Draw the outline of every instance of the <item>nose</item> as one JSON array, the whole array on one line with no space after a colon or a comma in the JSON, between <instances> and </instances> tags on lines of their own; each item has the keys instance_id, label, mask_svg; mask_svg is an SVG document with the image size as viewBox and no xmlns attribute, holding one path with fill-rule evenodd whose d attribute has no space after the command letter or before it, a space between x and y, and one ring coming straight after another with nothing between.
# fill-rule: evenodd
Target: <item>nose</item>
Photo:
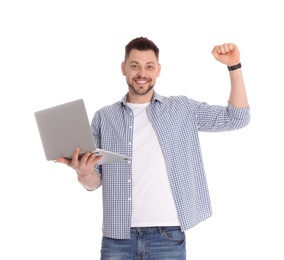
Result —
<instances>
[{"instance_id":1,"label":"nose","mask_svg":"<svg viewBox=\"0 0 284 260\"><path fill-rule=\"evenodd\" d=\"M145 69L142 68L141 67L137 73L137 76L142 78L145 77L146 77L146 73Z\"/></svg>"}]
</instances>

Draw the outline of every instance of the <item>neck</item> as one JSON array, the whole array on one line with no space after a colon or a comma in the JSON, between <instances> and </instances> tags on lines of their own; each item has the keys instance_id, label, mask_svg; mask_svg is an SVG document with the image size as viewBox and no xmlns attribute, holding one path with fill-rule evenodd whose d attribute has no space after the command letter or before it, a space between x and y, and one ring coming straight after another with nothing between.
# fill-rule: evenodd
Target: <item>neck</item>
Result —
<instances>
[{"instance_id":1,"label":"neck","mask_svg":"<svg viewBox=\"0 0 284 260\"><path fill-rule=\"evenodd\" d=\"M138 95L134 93L131 92L131 89L128 93L127 100L128 103L140 104L147 103L151 102L153 97L154 92L152 91L151 91L144 95Z\"/></svg>"}]
</instances>

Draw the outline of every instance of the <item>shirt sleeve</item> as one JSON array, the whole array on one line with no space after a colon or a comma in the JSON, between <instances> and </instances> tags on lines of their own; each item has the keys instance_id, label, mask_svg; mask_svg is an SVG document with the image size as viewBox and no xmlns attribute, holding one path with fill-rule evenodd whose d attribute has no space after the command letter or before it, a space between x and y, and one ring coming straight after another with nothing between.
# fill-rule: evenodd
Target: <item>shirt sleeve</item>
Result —
<instances>
[{"instance_id":1,"label":"shirt sleeve","mask_svg":"<svg viewBox=\"0 0 284 260\"><path fill-rule=\"evenodd\" d=\"M214 105L210 105L204 102L193 101L194 105L194 110L195 110L198 128L199 131L215 132L228 131L239 129L244 127L248 125L250 121L250 107L242 108L237 108L232 105L228 102L227 106Z\"/></svg>"},{"instance_id":2,"label":"shirt sleeve","mask_svg":"<svg viewBox=\"0 0 284 260\"><path fill-rule=\"evenodd\" d=\"M96 147L100 147L100 116L99 112L96 112L91 123L91 128L93 136L96 146ZM96 171L100 176L100 183L96 188L96 189L100 187L102 184L102 174L101 165L95 165L94 167L94 171Z\"/></svg>"}]
</instances>

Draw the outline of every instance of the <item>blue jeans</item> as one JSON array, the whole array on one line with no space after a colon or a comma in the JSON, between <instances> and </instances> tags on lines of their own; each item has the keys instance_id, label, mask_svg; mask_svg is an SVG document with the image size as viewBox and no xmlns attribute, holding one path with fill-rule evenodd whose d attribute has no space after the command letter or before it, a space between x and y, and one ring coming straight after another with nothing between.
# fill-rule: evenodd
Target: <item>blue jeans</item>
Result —
<instances>
[{"instance_id":1,"label":"blue jeans","mask_svg":"<svg viewBox=\"0 0 284 260\"><path fill-rule=\"evenodd\" d=\"M181 231L180 227L142 227L140 228L131 228L131 239L114 239L106 237L102 238L101 256L101 260L186 260L186 242L185 233Z\"/></svg>"}]
</instances>

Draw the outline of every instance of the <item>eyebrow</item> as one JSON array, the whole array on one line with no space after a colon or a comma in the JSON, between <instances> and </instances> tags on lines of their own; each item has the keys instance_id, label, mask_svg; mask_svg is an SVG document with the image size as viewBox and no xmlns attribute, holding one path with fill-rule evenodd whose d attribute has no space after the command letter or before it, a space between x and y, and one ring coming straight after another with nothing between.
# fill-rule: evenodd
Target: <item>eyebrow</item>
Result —
<instances>
[{"instance_id":1,"label":"eyebrow","mask_svg":"<svg viewBox=\"0 0 284 260\"><path fill-rule=\"evenodd\" d=\"M145 64L154 64L155 66L155 62L151 61L150 61ZM140 62L134 61L130 61L130 63L140 64L138 63Z\"/></svg>"}]
</instances>

